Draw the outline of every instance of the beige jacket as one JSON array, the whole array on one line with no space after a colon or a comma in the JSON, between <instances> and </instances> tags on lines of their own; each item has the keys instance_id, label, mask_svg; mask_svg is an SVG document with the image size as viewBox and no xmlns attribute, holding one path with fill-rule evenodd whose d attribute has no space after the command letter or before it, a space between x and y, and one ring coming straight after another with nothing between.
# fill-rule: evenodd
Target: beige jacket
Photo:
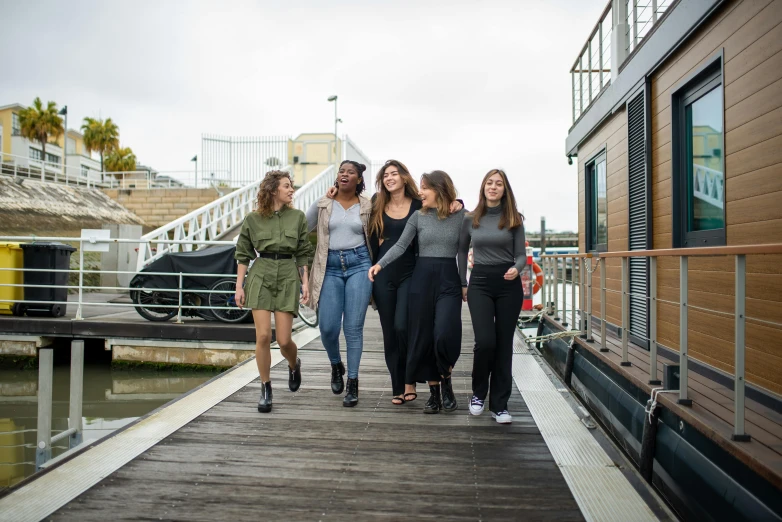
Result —
<instances>
[{"instance_id":1,"label":"beige jacket","mask_svg":"<svg viewBox=\"0 0 782 522\"><path fill-rule=\"evenodd\" d=\"M329 247L329 224L333 205L336 201L324 196L318 201L317 243L315 254L309 279L310 305L313 309L317 309L320 294L325 275ZM365 240L371 259L372 253L370 243L368 226L372 208L372 202L367 198L359 195L360 209L360 216L364 230Z\"/></svg>"}]
</instances>

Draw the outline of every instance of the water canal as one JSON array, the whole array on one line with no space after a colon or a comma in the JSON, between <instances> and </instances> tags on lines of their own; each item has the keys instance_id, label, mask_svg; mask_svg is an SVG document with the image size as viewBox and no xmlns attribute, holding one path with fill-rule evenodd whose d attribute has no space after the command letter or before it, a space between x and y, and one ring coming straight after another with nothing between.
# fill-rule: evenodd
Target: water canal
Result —
<instances>
[{"instance_id":1,"label":"water canal","mask_svg":"<svg viewBox=\"0 0 782 522\"><path fill-rule=\"evenodd\" d=\"M150 369L120 369L111 367L110 354L104 351L100 341L88 343L85 350L83 417L83 437L85 442L103 437L189 391L218 374L214 371L194 370L165 371ZM38 373L37 368L24 369L2 368L0 372L0 492L35 473ZM52 434L56 434L68 428L69 389L70 385L69 348L64 345L55 347L55 363L53 375ZM53 445L52 457L56 457L68 449L67 438Z\"/></svg>"}]
</instances>

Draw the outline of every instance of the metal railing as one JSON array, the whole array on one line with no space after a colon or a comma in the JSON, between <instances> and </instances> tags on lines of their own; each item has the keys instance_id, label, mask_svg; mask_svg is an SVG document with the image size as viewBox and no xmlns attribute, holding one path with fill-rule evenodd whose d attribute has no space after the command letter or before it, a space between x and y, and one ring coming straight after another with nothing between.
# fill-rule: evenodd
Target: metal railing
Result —
<instances>
[{"instance_id":1,"label":"metal railing","mask_svg":"<svg viewBox=\"0 0 782 522\"><path fill-rule=\"evenodd\" d=\"M610 0L604 9L570 70L572 93L572 121L576 122L618 73L620 68L630 55L638 48L667 11L676 0Z\"/></svg>"},{"instance_id":2,"label":"metal railing","mask_svg":"<svg viewBox=\"0 0 782 522\"><path fill-rule=\"evenodd\" d=\"M612 2L609 1L570 70L572 93L572 121L576 122L589 106L597 97L611 82L612 44L611 45L613 28L612 17Z\"/></svg>"},{"instance_id":3,"label":"metal railing","mask_svg":"<svg viewBox=\"0 0 782 522\"><path fill-rule=\"evenodd\" d=\"M143 236L137 263L138 270L169 252L197 250L211 241L216 241L241 224L245 216L253 211L262 177L245 186L181 217ZM334 181L334 166L329 166L309 182L295 192L294 207L305 211L313 202L324 194Z\"/></svg>"},{"instance_id":4,"label":"metal railing","mask_svg":"<svg viewBox=\"0 0 782 522\"><path fill-rule=\"evenodd\" d=\"M595 254L563 255L542 255L544 274L548 274L544 291L544 307L555 320L566 320L566 309L564 297L560 308L557 293L558 274L564 258L580 259L579 284L582 296L579 313L581 329L587 341L592 342L592 273L600 268L600 352L608 352L606 329L608 324L606 313L607 293L619 294L621 298L621 317L619 326L621 334L621 365L629 367L629 337L631 333L649 344L649 384L659 385L658 360L658 302L676 306L679 311L679 348L678 353L679 375L678 403L685 405L693 403L688 394L688 363L691 358L688 351L688 311L693 310L709 314L732 318L734 323L734 419L732 439L739 441L750 440L745 430L745 373L746 323L782 328L782 323L746 316L746 256L782 254L782 244L611 252ZM733 256L735 265L734 290L735 300L733 313L693 305L689 301L688 281L689 277L689 258L694 257L720 257ZM658 294L658 258L679 258L679 301L659 299ZM633 295L630 289L629 260L636 257L647 258L649 262L649 295ZM649 331L647 336L630 331L630 298L645 300L648 304ZM621 264L620 291L606 287L606 261L619 257ZM573 309L571 317L577 315Z\"/></svg>"}]
</instances>

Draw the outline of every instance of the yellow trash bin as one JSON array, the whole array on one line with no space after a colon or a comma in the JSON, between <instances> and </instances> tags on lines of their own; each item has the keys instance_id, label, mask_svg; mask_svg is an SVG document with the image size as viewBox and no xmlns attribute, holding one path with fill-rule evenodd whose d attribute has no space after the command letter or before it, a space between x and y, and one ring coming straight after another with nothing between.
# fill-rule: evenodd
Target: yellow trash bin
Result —
<instances>
[{"instance_id":1,"label":"yellow trash bin","mask_svg":"<svg viewBox=\"0 0 782 522\"><path fill-rule=\"evenodd\" d=\"M18 243L0 243L0 269L16 268L20 270L0 270L0 314L10 315L16 307L14 303L7 301L22 301L24 293L23 282L23 251ZM15 287L2 285L14 284L19 285Z\"/></svg>"}]
</instances>

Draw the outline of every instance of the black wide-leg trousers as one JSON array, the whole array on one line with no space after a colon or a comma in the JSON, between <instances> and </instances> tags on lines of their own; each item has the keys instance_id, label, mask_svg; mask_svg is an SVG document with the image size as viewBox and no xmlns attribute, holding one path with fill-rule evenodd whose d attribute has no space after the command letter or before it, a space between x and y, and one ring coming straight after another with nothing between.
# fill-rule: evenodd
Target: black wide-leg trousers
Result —
<instances>
[{"instance_id":1,"label":"black wide-leg trousers","mask_svg":"<svg viewBox=\"0 0 782 522\"><path fill-rule=\"evenodd\" d=\"M419 257L410 282L408 309L409 350L407 364L407 383L412 384L417 382L440 381L442 376L449 375L451 369L456 363L460 354L462 333L461 312L462 299L461 284L455 258L445 258Z\"/></svg>"},{"instance_id":2,"label":"black wide-leg trousers","mask_svg":"<svg viewBox=\"0 0 782 522\"><path fill-rule=\"evenodd\" d=\"M400 278L396 272L388 267L376 274L373 286L373 295L380 319L383 337L385 359L390 375L393 395L398 396L404 393L408 352L408 295L411 277Z\"/></svg>"},{"instance_id":3,"label":"black wide-leg trousers","mask_svg":"<svg viewBox=\"0 0 782 522\"><path fill-rule=\"evenodd\" d=\"M471 272L467 296L476 341L475 345L472 380L473 394L484 401L490 387L489 409L495 413L506 410L513 384L512 371L513 341L517 322L523 302L523 291L519 278L508 281L503 276L512 265L476 265Z\"/></svg>"}]
</instances>

